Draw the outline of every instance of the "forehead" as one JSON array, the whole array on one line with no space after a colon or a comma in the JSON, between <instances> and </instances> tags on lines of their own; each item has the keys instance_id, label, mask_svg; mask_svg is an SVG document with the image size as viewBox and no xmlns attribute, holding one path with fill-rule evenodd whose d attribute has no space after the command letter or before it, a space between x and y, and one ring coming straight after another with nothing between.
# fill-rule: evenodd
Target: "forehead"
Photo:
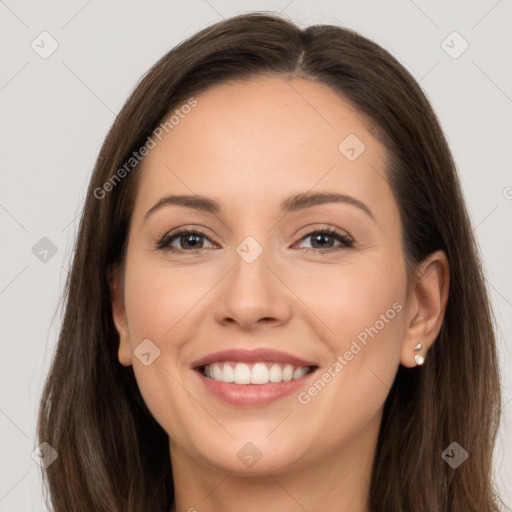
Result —
<instances>
[{"instance_id":1,"label":"forehead","mask_svg":"<svg viewBox=\"0 0 512 512\"><path fill-rule=\"evenodd\" d=\"M147 208L164 193L210 195L245 208L259 199L277 203L285 196L317 189L342 192L362 198L371 203L393 201L385 176L386 149L368 130L366 120L348 102L326 85L301 79L257 78L249 80L213 86L195 97L195 107L179 110L167 131L145 158L138 195L138 203Z\"/></svg>"}]
</instances>

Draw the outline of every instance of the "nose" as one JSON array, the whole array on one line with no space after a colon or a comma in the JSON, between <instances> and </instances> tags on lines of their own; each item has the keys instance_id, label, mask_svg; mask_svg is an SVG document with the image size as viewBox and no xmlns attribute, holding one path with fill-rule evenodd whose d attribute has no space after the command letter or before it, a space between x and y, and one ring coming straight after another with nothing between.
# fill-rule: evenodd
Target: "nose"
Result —
<instances>
[{"instance_id":1,"label":"nose","mask_svg":"<svg viewBox=\"0 0 512 512\"><path fill-rule=\"evenodd\" d=\"M265 249L255 260L249 263L236 254L233 260L233 267L223 280L223 285L219 288L215 315L218 322L226 325L233 324L244 330L248 330L267 325L279 326L284 325L289 321L291 315L293 294L287 286L285 279L271 262Z\"/></svg>"}]
</instances>

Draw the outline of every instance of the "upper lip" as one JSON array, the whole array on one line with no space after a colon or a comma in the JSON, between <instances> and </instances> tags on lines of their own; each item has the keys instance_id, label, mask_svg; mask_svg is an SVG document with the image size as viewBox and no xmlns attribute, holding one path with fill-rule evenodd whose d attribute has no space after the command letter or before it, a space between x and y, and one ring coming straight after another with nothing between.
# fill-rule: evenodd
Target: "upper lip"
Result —
<instances>
[{"instance_id":1,"label":"upper lip","mask_svg":"<svg viewBox=\"0 0 512 512\"><path fill-rule=\"evenodd\" d=\"M308 361L284 352L269 348L260 348L252 350L234 348L213 353L200 358L192 362L190 366L196 368L222 361L228 361L248 363L255 362L278 362L288 364L295 366L311 367L316 366L316 362Z\"/></svg>"}]
</instances>

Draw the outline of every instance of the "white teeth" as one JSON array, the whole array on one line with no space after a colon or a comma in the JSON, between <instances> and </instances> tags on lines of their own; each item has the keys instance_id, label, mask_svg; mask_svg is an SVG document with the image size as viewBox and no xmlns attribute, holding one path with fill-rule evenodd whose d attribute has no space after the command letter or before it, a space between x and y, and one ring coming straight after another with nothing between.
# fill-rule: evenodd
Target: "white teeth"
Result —
<instances>
[{"instance_id":1,"label":"white teeth","mask_svg":"<svg viewBox=\"0 0 512 512\"><path fill-rule=\"evenodd\" d=\"M221 380L222 380L223 372L219 365L214 365L213 368L213 378L218 381Z\"/></svg>"},{"instance_id":2,"label":"white teeth","mask_svg":"<svg viewBox=\"0 0 512 512\"><path fill-rule=\"evenodd\" d=\"M270 382L275 383L284 381L286 382L299 379L310 373L310 367L295 367L290 364L286 364L258 362L251 365L239 362L225 362L207 365L204 370L205 376L220 382L242 384L255 384L262 385Z\"/></svg>"},{"instance_id":3,"label":"white teeth","mask_svg":"<svg viewBox=\"0 0 512 512\"><path fill-rule=\"evenodd\" d=\"M275 363L270 367L269 378L270 382L281 382L282 380L282 370L280 365Z\"/></svg>"},{"instance_id":4,"label":"white teeth","mask_svg":"<svg viewBox=\"0 0 512 512\"><path fill-rule=\"evenodd\" d=\"M295 380L301 378L305 376L307 372L307 368L301 367L297 368L296 368L293 374L293 380Z\"/></svg>"},{"instance_id":5,"label":"white teeth","mask_svg":"<svg viewBox=\"0 0 512 512\"><path fill-rule=\"evenodd\" d=\"M282 371L283 379L284 381L288 381L292 380L293 376L293 366L289 364L287 364L284 368L283 373Z\"/></svg>"},{"instance_id":6,"label":"white teeth","mask_svg":"<svg viewBox=\"0 0 512 512\"><path fill-rule=\"evenodd\" d=\"M234 382L237 384L249 384L251 379L251 370L249 366L243 363L237 363L234 372ZM215 367L216 365L212 365Z\"/></svg>"},{"instance_id":7,"label":"white teeth","mask_svg":"<svg viewBox=\"0 0 512 512\"><path fill-rule=\"evenodd\" d=\"M251 371L251 384L265 384L269 382L269 372L265 364L261 363L256 363L253 367Z\"/></svg>"},{"instance_id":8,"label":"white teeth","mask_svg":"<svg viewBox=\"0 0 512 512\"><path fill-rule=\"evenodd\" d=\"M223 368L222 375L222 379L219 379L223 382L229 383L234 382L234 371L231 365L225 363Z\"/></svg>"}]
</instances>

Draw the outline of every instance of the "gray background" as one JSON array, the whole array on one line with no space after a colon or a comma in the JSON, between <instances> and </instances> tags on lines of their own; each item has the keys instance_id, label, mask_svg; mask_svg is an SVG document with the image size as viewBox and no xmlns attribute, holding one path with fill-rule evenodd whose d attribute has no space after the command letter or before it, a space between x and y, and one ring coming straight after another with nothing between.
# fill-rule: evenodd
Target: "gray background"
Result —
<instances>
[{"instance_id":1,"label":"gray background","mask_svg":"<svg viewBox=\"0 0 512 512\"><path fill-rule=\"evenodd\" d=\"M420 81L440 119L456 159L466 199L480 247L497 320L500 355L504 384L504 415L496 452L496 478L508 504L512 503L512 425L512 360L510 338L512 330L512 227L512 0L493 0L448 2L419 0L383 1L246 1L196 0L184 2L114 1L23 2L0 0L0 47L1 157L0 222L2 237L0 275L1 380L0 397L0 512L45 510L38 467L30 455L36 444L35 421L42 385L56 341L62 313L57 310L67 271L87 183L104 136L136 82L158 58L181 40L213 22L238 13L255 10L282 11L299 24L331 23L353 28L387 48ZM38 36L46 30L59 45L55 52L44 60L31 46L33 41L40 52L51 48L49 36ZM58 252L45 254L37 244L45 236L50 240ZM457 30L470 47L455 59L464 41L448 35Z\"/></svg>"}]
</instances>

